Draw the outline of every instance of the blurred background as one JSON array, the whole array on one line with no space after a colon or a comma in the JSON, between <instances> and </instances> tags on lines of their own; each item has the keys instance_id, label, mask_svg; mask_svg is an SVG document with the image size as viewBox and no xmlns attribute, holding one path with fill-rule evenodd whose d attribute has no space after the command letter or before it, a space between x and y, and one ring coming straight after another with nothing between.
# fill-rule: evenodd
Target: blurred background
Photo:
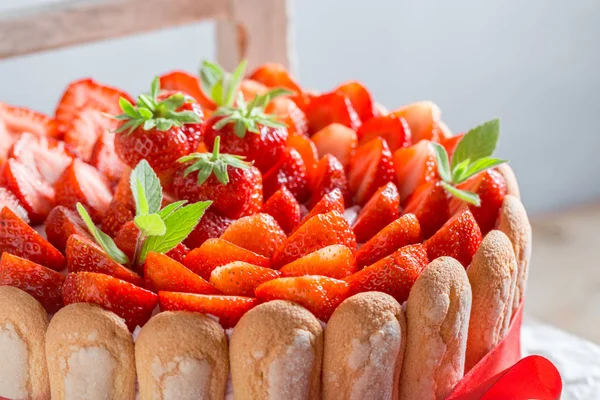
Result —
<instances>
[{"instance_id":1,"label":"blurred background","mask_svg":"<svg viewBox=\"0 0 600 400\"><path fill-rule=\"evenodd\" d=\"M555 0L458 0L451 2L439 0L347 0L343 1L293 0L291 4L296 56L295 75L304 86L327 91L346 79L356 79L365 83L378 101L390 109L418 100L431 99L441 107L443 119L455 133L463 131L495 116L501 117L502 134L497 155L510 160L518 178L524 202L534 225L534 246L527 309L529 315L600 343L600 247L598 243L600 223L600 168L597 155L600 145L600 0L579 0L575 3ZM102 82L120 87L133 94L146 90L153 76L175 68L196 72L202 59L215 57L215 23L201 23L182 27L12 59L0 61L0 101L51 113L69 81L89 76ZM0 13L31 6L60 0L0 0Z\"/></svg>"}]
</instances>

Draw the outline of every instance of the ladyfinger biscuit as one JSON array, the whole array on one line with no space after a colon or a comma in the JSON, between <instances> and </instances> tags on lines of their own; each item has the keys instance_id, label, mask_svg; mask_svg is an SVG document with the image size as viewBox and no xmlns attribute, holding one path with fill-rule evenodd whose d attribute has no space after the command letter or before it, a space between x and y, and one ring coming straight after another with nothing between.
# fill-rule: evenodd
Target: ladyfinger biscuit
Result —
<instances>
[{"instance_id":1,"label":"ladyfinger biscuit","mask_svg":"<svg viewBox=\"0 0 600 400\"><path fill-rule=\"evenodd\" d=\"M41 304L31 296L22 290L9 286L0 286L0 397L16 399L50 400L50 388L44 347L46 331L48 327L48 316Z\"/></svg>"},{"instance_id":2,"label":"ladyfinger biscuit","mask_svg":"<svg viewBox=\"0 0 600 400\"><path fill-rule=\"evenodd\" d=\"M317 318L303 307L287 301L275 300L255 307L244 315L234 329L230 344L230 359L234 400L262 400L273 399L298 400L319 399L323 346L323 330Z\"/></svg>"},{"instance_id":3,"label":"ladyfinger biscuit","mask_svg":"<svg viewBox=\"0 0 600 400\"><path fill-rule=\"evenodd\" d=\"M407 300L406 312L407 324L407 341L400 382L400 400L424 399L444 399L464 374L465 353L471 307L471 289L464 267L452 257L440 257L429 264L416 281Z\"/></svg>"},{"instance_id":4,"label":"ladyfinger biscuit","mask_svg":"<svg viewBox=\"0 0 600 400\"><path fill-rule=\"evenodd\" d=\"M227 340L224 330L217 322L202 314L183 311L163 312L155 316L142 328L135 345L135 352L140 400L224 400L229 370L229 360Z\"/></svg>"},{"instance_id":5,"label":"ladyfinger biscuit","mask_svg":"<svg viewBox=\"0 0 600 400\"><path fill-rule=\"evenodd\" d=\"M472 305L470 317L467 345L465 371L468 371L496 345L506 336L511 318L517 269L514 253L511 242L503 232L496 230L492 230L486 235L477 251L467 272L472 291Z\"/></svg>"},{"instance_id":6,"label":"ladyfinger biscuit","mask_svg":"<svg viewBox=\"0 0 600 400\"><path fill-rule=\"evenodd\" d=\"M334 312L326 327L323 364L323 400L340 400L371 399L390 400L398 398L398 386L405 341L406 325L401 305L392 296L379 292L368 292L355 295L345 300Z\"/></svg>"},{"instance_id":7,"label":"ladyfinger biscuit","mask_svg":"<svg viewBox=\"0 0 600 400\"><path fill-rule=\"evenodd\" d=\"M75 303L65 307L55 314L49 325L46 337L46 349L52 397L53 400L133 400L135 396L136 372L135 368L133 339L123 320L113 313L102 309L95 305L84 303Z\"/></svg>"},{"instance_id":8,"label":"ladyfinger biscuit","mask_svg":"<svg viewBox=\"0 0 600 400\"><path fill-rule=\"evenodd\" d=\"M520 191L516 177L512 169L509 164L505 163L497 167L498 172L503 176L506 184L506 194L512 195L520 199Z\"/></svg>"}]
</instances>

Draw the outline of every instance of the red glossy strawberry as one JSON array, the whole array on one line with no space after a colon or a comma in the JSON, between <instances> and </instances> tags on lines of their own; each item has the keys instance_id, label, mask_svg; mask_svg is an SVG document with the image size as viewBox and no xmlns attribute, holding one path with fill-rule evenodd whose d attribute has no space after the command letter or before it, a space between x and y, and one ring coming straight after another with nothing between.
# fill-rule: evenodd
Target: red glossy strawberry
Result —
<instances>
[{"instance_id":1,"label":"red glossy strawberry","mask_svg":"<svg viewBox=\"0 0 600 400\"><path fill-rule=\"evenodd\" d=\"M433 147L429 141L424 140L408 148L400 148L393 153L393 162L395 173L395 181L402 199L406 198L415 191L418 186L424 183L436 180L438 180L437 161Z\"/></svg>"},{"instance_id":2,"label":"red glossy strawberry","mask_svg":"<svg viewBox=\"0 0 600 400\"><path fill-rule=\"evenodd\" d=\"M203 294L219 294L220 292L205 280L191 271L182 264L163 254L153 252L149 252L144 263L144 277L147 288L156 292L163 291L181 292Z\"/></svg>"},{"instance_id":3,"label":"red glossy strawberry","mask_svg":"<svg viewBox=\"0 0 600 400\"><path fill-rule=\"evenodd\" d=\"M9 190L0 186L0 210L4 207L8 207L12 212L25 222L29 223L29 219L27 211L23 207L16 196Z\"/></svg>"},{"instance_id":4,"label":"red glossy strawberry","mask_svg":"<svg viewBox=\"0 0 600 400\"><path fill-rule=\"evenodd\" d=\"M113 187L118 184L119 180L126 170L127 166L120 160L116 153L114 146L114 133L106 132L104 134L100 135L92 150L89 162L93 166L106 177Z\"/></svg>"},{"instance_id":5,"label":"red glossy strawberry","mask_svg":"<svg viewBox=\"0 0 600 400\"><path fill-rule=\"evenodd\" d=\"M318 153L315 144L307 137L303 135L295 134L289 134L287 141L287 146L294 149L299 153L303 160L306 168L309 180L309 184L312 185L312 181L314 177L314 173L317 166L318 160L319 162Z\"/></svg>"},{"instance_id":6,"label":"red glossy strawberry","mask_svg":"<svg viewBox=\"0 0 600 400\"><path fill-rule=\"evenodd\" d=\"M399 217L400 199L397 189L393 183L390 182L379 188L358 214L357 218L352 227L358 243L365 243L386 226L395 220Z\"/></svg>"},{"instance_id":7,"label":"red glossy strawberry","mask_svg":"<svg viewBox=\"0 0 600 400\"><path fill-rule=\"evenodd\" d=\"M358 144L362 145L377 137L383 138L388 145L391 153L400 148L409 147L411 144L411 132L407 122L403 117L392 115L385 115L372 118L363 123L357 132L358 138Z\"/></svg>"},{"instance_id":8,"label":"red glossy strawberry","mask_svg":"<svg viewBox=\"0 0 600 400\"><path fill-rule=\"evenodd\" d=\"M335 210L326 214L320 214L313 217L307 221L293 233L288 238L278 249L274 255L272 260L274 268L279 268L297 259L327 246L338 244L344 245L354 252L356 245L355 237L344 217Z\"/></svg>"},{"instance_id":9,"label":"red glossy strawberry","mask_svg":"<svg viewBox=\"0 0 600 400\"><path fill-rule=\"evenodd\" d=\"M135 212L132 207L124 204L120 201L116 199L116 193L115 196L111 202L102 219L102 229L105 233L114 238L122 227L128 222L133 221Z\"/></svg>"},{"instance_id":10,"label":"red glossy strawberry","mask_svg":"<svg viewBox=\"0 0 600 400\"><path fill-rule=\"evenodd\" d=\"M442 256L450 256L461 262L465 268L469 265L482 240L482 234L471 212L466 207L456 214L436 233L424 243L427 248L429 258L432 260Z\"/></svg>"},{"instance_id":11,"label":"red glossy strawberry","mask_svg":"<svg viewBox=\"0 0 600 400\"><path fill-rule=\"evenodd\" d=\"M319 162L315 171L312 194L309 204L309 208L313 207L322 199L324 195L338 189L342 192L346 206L350 206L352 203L351 194L348 185L348 181L343 167L339 161L333 156L327 153Z\"/></svg>"},{"instance_id":12,"label":"red glossy strawberry","mask_svg":"<svg viewBox=\"0 0 600 400\"><path fill-rule=\"evenodd\" d=\"M41 303L48 313L52 314L57 312L63 306L62 293L62 286L65 279L65 276L55 271L33 262L13 255L4 251L0 260L0 286L7 285L16 287L28 293Z\"/></svg>"},{"instance_id":13,"label":"red glossy strawberry","mask_svg":"<svg viewBox=\"0 0 600 400\"><path fill-rule=\"evenodd\" d=\"M264 203L262 211L267 214L271 215L286 234L289 234L297 225L300 221L301 215L300 207L297 201L291 192L287 188L283 187L274 194Z\"/></svg>"},{"instance_id":14,"label":"red glossy strawberry","mask_svg":"<svg viewBox=\"0 0 600 400\"><path fill-rule=\"evenodd\" d=\"M348 98L362 123L374 117L374 103L371 94L366 87L359 82L355 81L350 81L342 84L336 88L336 91L342 94Z\"/></svg>"},{"instance_id":15,"label":"red glossy strawberry","mask_svg":"<svg viewBox=\"0 0 600 400\"><path fill-rule=\"evenodd\" d=\"M412 244L418 243L422 241L422 235L419 223L415 216L411 214L406 214L397 219L385 227L365 243L355 254L356 261L359 268L370 265L383 258L391 254L399 248Z\"/></svg>"},{"instance_id":16,"label":"red glossy strawberry","mask_svg":"<svg viewBox=\"0 0 600 400\"><path fill-rule=\"evenodd\" d=\"M78 202L82 203L87 209L94 221L100 221L107 210L112 199L112 194L107 181L105 177L93 167L77 159L75 159L59 179L55 186L56 193L55 198L56 204L60 205L73 209Z\"/></svg>"},{"instance_id":17,"label":"red glossy strawberry","mask_svg":"<svg viewBox=\"0 0 600 400\"><path fill-rule=\"evenodd\" d=\"M30 167L15 159L9 159L2 169L2 185L15 195L19 202L26 211L32 224L39 224L43 222L54 205L55 197L55 189L44 180L35 167Z\"/></svg>"},{"instance_id":18,"label":"red glossy strawberry","mask_svg":"<svg viewBox=\"0 0 600 400\"><path fill-rule=\"evenodd\" d=\"M71 235L76 234L91 240L91 236L88 231L83 221L80 217L77 212L62 206L56 206L49 214L45 222L45 231L48 241L60 251L64 252L66 247L67 241Z\"/></svg>"},{"instance_id":19,"label":"red glossy strawberry","mask_svg":"<svg viewBox=\"0 0 600 400\"><path fill-rule=\"evenodd\" d=\"M275 279L262 284L256 290L256 297L262 301L269 301L279 299L292 301L304 307L310 311L320 320L327 322L333 312L341 302L348 297L349 287L346 282L332 278L321 276L302 276L300 277L291 277Z\"/></svg>"},{"instance_id":20,"label":"red glossy strawberry","mask_svg":"<svg viewBox=\"0 0 600 400\"><path fill-rule=\"evenodd\" d=\"M308 127L309 133L313 134L333 123L339 123L348 127L356 131L361 126L361 121L349 98L341 92L335 91L323 94L312 97L304 110L308 120Z\"/></svg>"},{"instance_id":21,"label":"red glossy strawberry","mask_svg":"<svg viewBox=\"0 0 600 400\"><path fill-rule=\"evenodd\" d=\"M143 326L150 318L153 311L157 304L157 295L147 290L130 283L105 274L89 272L68 273L63 286L63 300L65 305L82 302L96 304L116 314L124 319L131 332L137 326Z\"/></svg>"},{"instance_id":22,"label":"red glossy strawberry","mask_svg":"<svg viewBox=\"0 0 600 400\"><path fill-rule=\"evenodd\" d=\"M82 271L106 274L134 284L138 286L143 286L143 280L139 275L127 268L111 259L105 251L93 241L85 237L76 234L70 236L67 241L66 250L67 265L69 272L82 272Z\"/></svg>"},{"instance_id":23,"label":"red glossy strawberry","mask_svg":"<svg viewBox=\"0 0 600 400\"><path fill-rule=\"evenodd\" d=\"M261 267L240 261L236 261L223 266L219 267L212 271L210 278L210 283L224 294L228 295L245 296L253 297L257 287L267 281L278 278L281 275L280 272L269 268Z\"/></svg>"},{"instance_id":24,"label":"red glossy strawberry","mask_svg":"<svg viewBox=\"0 0 600 400\"><path fill-rule=\"evenodd\" d=\"M263 178L264 196L267 198L283 187L285 187L297 198L299 202L304 202L309 196L308 177L306 168L303 160L298 152L292 148L286 148L279 162L272 167L269 171L264 174Z\"/></svg>"},{"instance_id":25,"label":"red glossy strawberry","mask_svg":"<svg viewBox=\"0 0 600 400\"><path fill-rule=\"evenodd\" d=\"M427 250L422 244L416 244L403 247L386 257L346 278L345 281L349 284L351 295L362 292L375 291L386 293L392 296L401 304L407 300L411 289L416 280L428 263Z\"/></svg>"},{"instance_id":26,"label":"red glossy strawberry","mask_svg":"<svg viewBox=\"0 0 600 400\"><path fill-rule=\"evenodd\" d=\"M319 157L322 157L326 154L330 154L336 157L345 168L348 164L351 156L357 146L357 135L354 130L338 123L332 123L317 131L311 138L315 145L318 151Z\"/></svg>"},{"instance_id":27,"label":"red glossy strawberry","mask_svg":"<svg viewBox=\"0 0 600 400\"><path fill-rule=\"evenodd\" d=\"M161 291L158 295L160 307L161 311L188 311L202 313L216 317L218 321L224 329L233 328L244 314L255 306L259 304L259 300L254 298L239 296L203 295L199 294L183 293Z\"/></svg>"},{"instance_id":28,"label":"red glossy strawberry","mask_svg":"<svg viewBox=\"0 0 600 400\"><path fill-rule=\"evenodd\" d=\"M7 207L0 209L0 253L7 252L45 266L55 270L61 270L65 264L65 258L61 253Z\"/></svg>"},{"instance_id":29,"label":"red glossy strawberry","mask_svg":"<svg viewBox=\"0 0 600 400\"><path fill-rule=\"evenodd\" d=\"M439 132L437 123L440 119L440 110L437 105L429 101L423 101L404 106L390 113L393 115L405 118L410 128L412 137L412 144L415 144L422 140L439 141L440 132Z\"/></svg>"},{"instance_id":30,"label":"red glossy strawberry","mask_svg":"<svg viewBox=\"0 0 600 400\"><path fill-rule=\"evenodd\" d=\"M348 175L348 181L349 187L354 195L354 199L357 204L362 205L366 204L379 188L392 181L394 177L394 168L392 162L392 155L384 139L380 138L376 138L359 147L350 160Z\"/></svg>"},{"instance_id":31,"label":"red glossy strawberry","mask_svg":"<svg viewBox=\"0 0 600 400\"><path fill-rule=\"evenodd\" d=\"M461 133L456 135L447 137L448 138L442 138L440 139L440 143L445 149L448 155L450 160L458 144L462 139L464 137L465 133Z\"/></svg>"},{"instance_id":32,"label":"red glossy strawberry","mask_svg":"<svg viewBox=\"0 0 600 400\"><path fill-rule=\"evenodd\" d=\"M427 182L417 187L413 194L409 197L403 210L403 214L414 214L419 221L425 239L430 237L441 228L444 223L450 218L449 203L448 196L438 180L431 182Z\"/></svg>"},{"instance_id":33,"label":"red glossy strawberry","mask_svg":"<svg viewBox=\"0 0 600 400\"><path fill-rule=\"evenodd\" d=\"M294 276L315 275L327 276L333 278L341 279L357 271L357 267L352 252L349 248L343 245L331 245L304 256L282 267L279 271L286 277Z\"/></svg>"},{"instance_id":34,"label":"red glossy strawberry","mask_svg":"<svg viewBox=\"0 0 600 400\"><path fill-rule=\"evenodd\" d=\"M289 134L295 134L308 135L308 122L305 114L291 98L283 97L279 97L274 99L273 99L265 109L266 113L275 115L279 121L285 124Z\"/></svg>"},{"instance_id":35,"label":"red glossy strawberry","mask_svg":"<svg viewBox=\"0 0 600 400\"><path fill-rule=\"evenodd\" d=\"M286 235L272 216L264 213L260 213L251 216L243 217L233 222L225 231L221 236L222 239L268 258L270 258L278 247L286 240Z\"/></svg>"},{"instance_id":36,"label":"red glossy strawberry","mask_svg":"<svg viewBox=\"0 0 600 400\"><path fill-rule=\"evenodd\" d=\"M184 263L186 267L208 280L212 271L216 268L235 261L243 261L255 265L265 267L270 267L270 260L262 255L253 252L221 239L209 239L199 247L189 252L185 258Z\"/></svg>"},{"instance_id":37,"label":"red glossy strawberry","mask_svg":"<svg viewBox=\"0 0 600 400\"><path fill-rule=\"evenodd\" d=\"M52 118L43 114L21 107L10 106L6 104L0 103L0 131L6 131L10 137L15 138L24 132L28 132L38 136L55 137L59 137L56 121Z\"/></svg>"},{"instance_id":38,"label":"red glossy strawberry","mask_svg":"<svg viewBox=\"0 0 600 400\"><path fill-rule=\"evenodd\" d=\"M345 208L344 201L342 193L339 189L336 189L331 192L324 195L320 201L313 207L307 215L303 217L301 222L296 228L296 229L305 222L316 215L321 214L325 214L332 211L336 211L343 216Z\"/></svg>"},{"instance_id":39,"label":"red glossy strawberry","mask_svg":"<svg viewBox=\"0 0 600 400\"><path fill-rule=\"evenodd\" d=\"M201 87L199 78L183 71L173 71L160 76L160 87L165 90L180 92L188 95L195 99L202 107L213 111L216 107L215 103L204 94Z\"/></svg>"},{"instance_id":40,"label":"red glossy strawberry","mask_svg":"<svg viewBox=\"0 0 600 400\"><path fill-rule=\"evenodd\" d=\"M205 212L197 226L184 241L184 244L191 249L199 248L203 243L209 239L219 238L233 221L233 220L223 216L208 209Z\"/></svg>"}]
</instances>

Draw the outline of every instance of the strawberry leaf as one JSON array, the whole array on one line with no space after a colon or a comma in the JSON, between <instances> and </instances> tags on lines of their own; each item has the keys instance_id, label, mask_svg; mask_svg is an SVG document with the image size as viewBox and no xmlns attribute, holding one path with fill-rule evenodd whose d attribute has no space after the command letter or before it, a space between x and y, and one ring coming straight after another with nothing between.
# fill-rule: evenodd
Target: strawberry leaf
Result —
<instances>
[{"instance_id":1,"label":"strawberry leaf","mask_svg":"<svg viewBox=\"0 0 600 400\"><path fill-rule=\"evenodd\" d=\"M480 206L481 202L478 194L471 192L459 189L444 181L442 181L441 184L444 189L453 196L458 198L470 204L472 204L478 207Z\"/></svg>"},{"instance_id":2,"label":"strawberry leaf","mask_svg":"<svg viewBox=\"0 0 600 400\"><path fill-rule=\"evenodd\" d=\"M76 207L79 214L91 234L94 238L97 244L101 246L111 259L120 264L128 264L129 260L127 256L117 247L112 238L100 230L96 227L84 206L80 203L77 203Z\"/></svg>"},{"instance_id":3,"label":"strawberry leaf","mask_svg":"<svg viewBox=\"0 0 600 400\"><path fill-rule=\"evenodd\" d=\"M136 206L136 215L152 214L159 211L162 203L162 190L159 178L146 160L141 160L131 173L130 178L130 188L134 198Z\"/></svg>"},{"instance_id":4,"label":"strawberry leaf","mask_svg":"<svg viewBox=\"0 0 600 400\"><path fill-rule=\"evenodd\" d=\"M134 221L135 225L139 228L142 233L144 237L151 236L163 236L166 232L166 227L164 222L159 214L149 214L145 215L140 215L135 217Z\"/></svg>"},{"instance_id":5,"label":"strawberry leaf","mask_svg":"<svg viewBox=\"0 0 600 400\"><path fill-rule=\"evenodd\" d=\"M474 161L482 158L491 156L496 147L499 135L499 119L493 119L468 131L458 144L454 152L452 159L452 171L460 163L467 159Z\"/></svg>"}]
</instances>

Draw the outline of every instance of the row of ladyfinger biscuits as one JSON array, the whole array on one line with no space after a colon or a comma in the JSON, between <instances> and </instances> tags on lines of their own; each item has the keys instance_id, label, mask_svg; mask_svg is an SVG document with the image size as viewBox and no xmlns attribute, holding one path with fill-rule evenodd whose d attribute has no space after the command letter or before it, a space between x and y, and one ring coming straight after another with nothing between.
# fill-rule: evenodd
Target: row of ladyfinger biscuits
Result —
<instances>
[{"instance_id":1,"label":"row of ladyfinger biscuits","mask_svg":"<svg viewBox=\"0 0 600 400\"><path fill-rule=\"evenodd\" d=\"M219 324L205 315L183 312L167 312L156 315L142 329L135 343L122 321L112 313L88 304L73 304L59 311L48 325L47 316L39 303L19 289L0 287L0 380L0 396L17 399L134 399L136 390L136 375L141 399L223 399L230 374L235 399L394 399L443 398L471 367L505 336L512 313L521 301L527 274L531 232L523 206L516 195L507 195L504 201L498 227L486 236L466 274L463 267L452 258L441 258L431 262L415 283L406 305L406 311L391 297L381 293L364 293L349 298L339 306L324 330L316 318L302 307L283 301L265 303L248 312L239 322L229 340Z\"/></svg>"}]
</instances>

